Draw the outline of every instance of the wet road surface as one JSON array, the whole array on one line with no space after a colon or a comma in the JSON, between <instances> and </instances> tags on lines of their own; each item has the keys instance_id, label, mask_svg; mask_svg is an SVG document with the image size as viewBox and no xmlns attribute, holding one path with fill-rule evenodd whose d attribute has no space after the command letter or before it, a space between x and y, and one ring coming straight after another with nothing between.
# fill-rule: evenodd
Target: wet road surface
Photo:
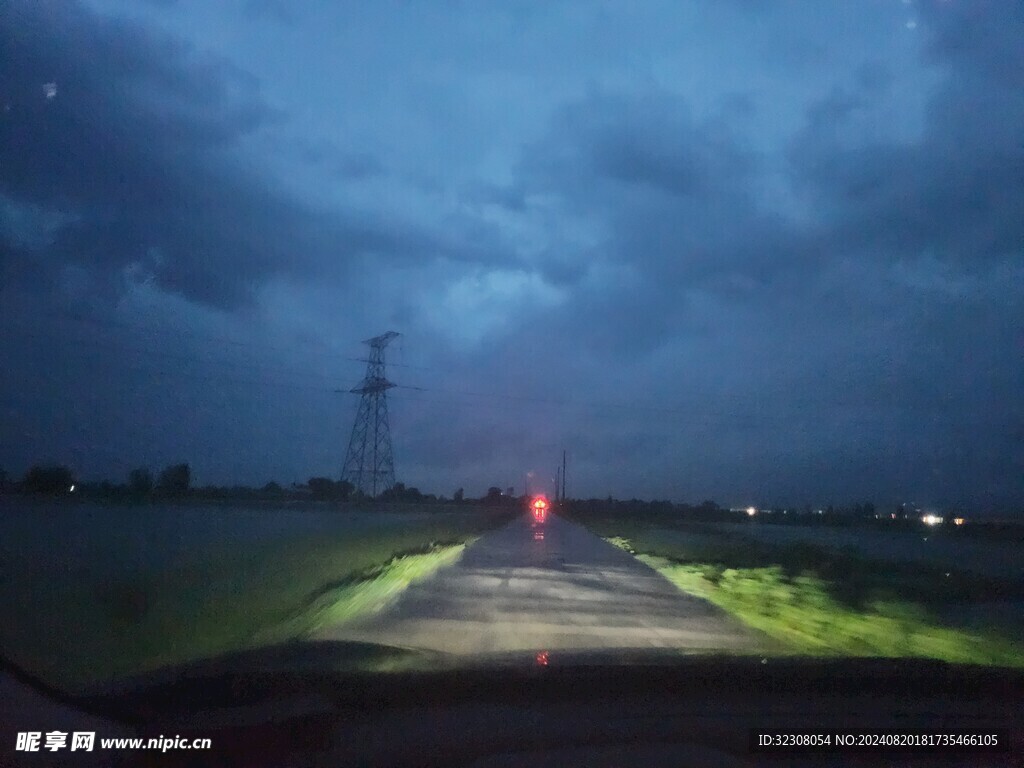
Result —
<instances>
[{"instance_id":1,"label":"wet road surface","mask_svg":"<svg viewBox=\"0 0 1024 768\"><path fill-rule=\"evenodd\" d=\"M676 648L701 652L755 652L769 645L767 640L706 601L687 595L626 552L611 545L583 527L551 515L541 524L525 516L500 529L486 534L467 548L459 562L408 588L397 602L372 617L319 630L315 639L355 640L458 654L480 654L530 650L563 650Z\"/></svg>"}]
</instances>

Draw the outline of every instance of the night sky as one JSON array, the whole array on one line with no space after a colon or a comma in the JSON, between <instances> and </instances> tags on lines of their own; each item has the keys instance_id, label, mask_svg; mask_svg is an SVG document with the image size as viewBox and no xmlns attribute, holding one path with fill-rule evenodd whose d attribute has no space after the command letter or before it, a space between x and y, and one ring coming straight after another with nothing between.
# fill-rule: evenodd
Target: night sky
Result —
<instances>
[{"instance_id":1,"label":"night sky","mask_svg":"<svg viewBox=\"0 0 1024 768\"><path fill-rule=\"evenodd\" d=\"M0 465L16 478L37 460L69 464L81 478L122 480L131 467L189 461L196 484L288 482L340 472L358 397L333 391L354 387L364 372L362 339L394 329L404 335L387 350L394 389L390 409L398 478L427 492L481 494L491 485L521 487L526 471L541 485L568 449L570 495L715 500L725 505L917 501L929 505L1018 512L1024 497L1024 3L979 0L561 2L200 0L0 0Z\"/></svg>"}]
</instances>

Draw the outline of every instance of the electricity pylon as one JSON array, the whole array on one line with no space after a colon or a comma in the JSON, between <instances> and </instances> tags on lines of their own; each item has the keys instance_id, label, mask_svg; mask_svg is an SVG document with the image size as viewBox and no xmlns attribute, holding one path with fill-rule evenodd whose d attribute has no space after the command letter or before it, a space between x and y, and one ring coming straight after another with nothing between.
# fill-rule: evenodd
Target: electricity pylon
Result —
<instances>
[{"instance_id":1,"label":"electricity pylon","mask_svg":"<svg viewBox=\"0 0 1024 768\"><path fill-rule=\"evenodd\" d=\"M361 396L342 472L342 479L351 482L356 490L374 497L395 485L395 474L389 423L386 391L396 385L385 378L384 348L400 334L392 330L384 334L364 341L370 348L366 375L359 385L349 391Z\"/></svg>"}]
</instances>

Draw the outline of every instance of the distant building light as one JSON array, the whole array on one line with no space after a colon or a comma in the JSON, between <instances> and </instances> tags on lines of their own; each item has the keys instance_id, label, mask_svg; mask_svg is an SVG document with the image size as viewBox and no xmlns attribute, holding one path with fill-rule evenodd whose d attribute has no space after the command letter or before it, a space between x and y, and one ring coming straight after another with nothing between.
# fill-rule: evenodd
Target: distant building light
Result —
<instances>
[{"instance_id":1,"label":"distant building light","mask_svg":"<svg viewBox=\"0 0 1024 768\"><path fill-rule=\"evenodd\" d=\"M965 519L962 517L957 517L953 519L953 521L954 525L959 526L963 525L965 523Z\"/></svg>"},{"instance_id":2,"label":"distant building light","mask_svg":"<svg viewBox=\"0 0 1024 768\"><path fill-rule=\"evenodd\" d=\"M753 516L757 513L757 511L755 507L748 507L746 510L747 515L752 517Z\"/></svg>"},{"instance_id":3,"label":"distant building light","mask_svg":"<svg viewBox=\"0 0 1024 768\"><path fill-rule=\"evenodd\" d=\"M932 514L926 514L921 518L923 522L927 525L935 525L939 524L943 522L943 517Z\"/></svg>"}]
</instances>

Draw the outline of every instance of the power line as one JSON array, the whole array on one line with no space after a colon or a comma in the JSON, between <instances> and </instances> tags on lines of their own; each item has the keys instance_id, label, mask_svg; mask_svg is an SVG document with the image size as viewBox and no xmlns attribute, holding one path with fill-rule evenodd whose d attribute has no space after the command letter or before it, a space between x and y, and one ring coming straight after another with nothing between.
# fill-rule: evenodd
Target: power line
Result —
<instances>
[{"instance_id":1,"label":"power line","mask_svg":"<svg viewBox=\"0 0 1024 768\"><path fill-rule=\"evenodd\" d=\"M616 410L629 414L643 413L660 416L670 416L705 424L733 422L748 427L767 422L786 422L792 430L798 421L815 417L804 412L785 414L724 414L712 412L706 405L674 408L633 403L585 401L569 399L408 385L395 385L401 390L464 398L479 398L484 400L599 411L605 413ZM262 376L292 375L299 373L293 367L257 365L249 361L224 360L211 357L198 357L166 350L88 338L70 338L33 329L19 331L22 337L41 339L55 337L64 345L63 353L83 354L82 345L119 352L128 352L138 357L149 357L246 371ZM258 387L279 387L328 393L326 388L307 382L314 379L336 384L351 374L301 371L304 382L276 381L267 378L255 379L229 375L200 374L180 368L166 369L127 367L119 363L123 370L173 377L183 377L213 383L227 381ZM787 404L801 409L830 410L837 411L844 408L880 408L866 403L812 402L789 399ZM851 423L873 423L888 416L879 415L844 418ZM196 334L198 338L256 349L255 345ZM463 400L461 407L475 407L488 404ZM132 330L139 330L127 324L96 322ZM981 421L961 418L955 422L975 424ZM355 362L368 362L366 358L343 358ZM443 398L412 398L443 402ZM282 349L269 346L265 349Z\"/></svg>"},{"instance_id":2,"label":"power line","mask_svg":"<svg viewBox=\"0 0 1024 768\"><path fill-rule=\"evenodd\" d=\"M145 355L192 363L200 363L234 369L245 368L256 374L293 374L295 369L252 364L206 357L200 358L164 350L121 343L113 344L90 338L71 338L56 336L61 341L87 345L119 352L131 352L137 355ZM625 408L631 410L649 410L656 413L672 413L671 409L657 408L647 408L633 404L597 403L576 403L558 399L506 394L403 385L396 385L400 388L414 391L483 398L562 407L577 406L592 408ZM322 373L304 372L303 377L335 382L345 378L340 374L336 376ZM51 335L35 330L21 331L23 337L48 339ZM307 385L277 382L266 382L272 386L291 386L304 389L315 389ZM263 382L231 377L221 377L226 380L259 385ZM175 370L171 371L153 371L160 374L186 376L186 371ZM356 362L370 362L365 358L342 358ZM205 381L213 380L208 376L201 376ZM116 324L120 327L128 328L127 324Z\"/></svg>"},{"instance_id":3,"label":"power line","mask_svg":"<svg viewBox=\"0 0 1024 768\"><path fill-rule=\"evenodd\" d=\"M268 378L255 379L229 375L218 372L216 374L200 373L181 368L155 368L141 365L142 361L134 361L129 363L118 361L116 370L163 376L170 378L181 377L210 383L229 382L245 384L257 387L279 387L299 389L325 394L329 392L323 385L284 381L275 381ZM155 352L151 350L135 350L144 355L162 356L190 362L211 363L218 364L217 361L199 360L186 356ZM93 351L78 347L71 347L63 353L91 357ZM54 374L73 373L59 366L54 366L50 372ZM104 349L122 351L126 348L109 345L94 345ZM222 365L230 365L233 369L240 366L225 360ZM275 372L255 369L257 373Z\"/></svg>"},{"instance_id":4,"label":"power line","mask_svg":"<svg viewBox=\"0 0 1024 768\"><path fill-rule=\"evenodd\" d=\"M121 342L114 343L101 339L60 336L34 330L20 332L20 337L49 340L56 337L61 344L63 353L80 350L80 344L116 352L126 352L139 356L146 356L168 360L224 367L234 370L247 369L254 373L276 375L281 374L290 375L296 373L295 367L269 366L248 361L224 359L206 356L200 357L173 351ZM320 379L324 381L337 382L352 374L334 374L308 371L303 373L304 378Z\"/></svg>"},{"instance_id":5,"label":"power line","mask_svg":"<svg viewBox=\"0 0 1024 768\"><path fill-rule=\"evenodd\" d=\"M252 350L264 354L268 351L291 353L296 352L296 347L282 347L262 343L256 344L226 337L200 333L192 329L170 328L124 322L113 319L63 312L56 319L108 328L114 328L128 331L144 336L148 334L154 337L162 337L176 340L185 337ZM41 333L37 325L18 321L10 325L29 329L20 331L21 335L38 337ZM308 342L296 341L296 346L302 346L319 354L330 354L330 350L316 347ZM394 366L417 370L432 371L439 370L433 367L412 365L401 363L390 363ZM362 363L368 362L365 358L344 356L338 357L331 358ZM55 329L52 335L59 337L61 332ZM339 374L338 378L343 378L350 374Z\"/></svg>"}]
</instances>

